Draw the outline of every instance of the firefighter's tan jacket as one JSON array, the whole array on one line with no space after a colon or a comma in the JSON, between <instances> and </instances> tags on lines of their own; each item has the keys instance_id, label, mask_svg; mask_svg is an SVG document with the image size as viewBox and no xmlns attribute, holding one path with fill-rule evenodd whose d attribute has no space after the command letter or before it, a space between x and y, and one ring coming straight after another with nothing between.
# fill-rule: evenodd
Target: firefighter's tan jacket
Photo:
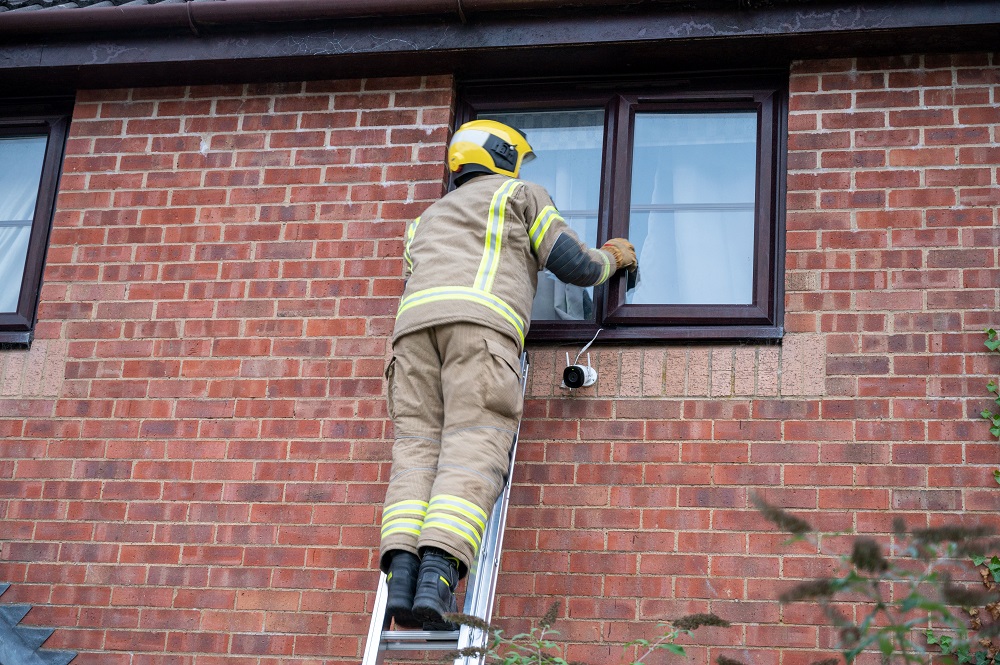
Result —
<instances>
[{"instance_id":1,"label":"firefighter's tan jacket","mask_svg":"<svg viewBox=\"0 0 1000 665\"><path fill-rule=\"evenodd\" d=\"M586 248L559 214L544 188L536 184L499 175L487 175L474 178L433 204L406 228L404 254L406 284L397 315L393 339L428 327L457 322L473 322L496 330L513 338L521 349L530 321L530 312L537 285L537 273L548 266L554 245L561 235L559 255L564 259L568 249L577 265L586 264L584 285L595 285L606 281L616 269L615 259L608 251Z\"/></svg>"}]
</instances>

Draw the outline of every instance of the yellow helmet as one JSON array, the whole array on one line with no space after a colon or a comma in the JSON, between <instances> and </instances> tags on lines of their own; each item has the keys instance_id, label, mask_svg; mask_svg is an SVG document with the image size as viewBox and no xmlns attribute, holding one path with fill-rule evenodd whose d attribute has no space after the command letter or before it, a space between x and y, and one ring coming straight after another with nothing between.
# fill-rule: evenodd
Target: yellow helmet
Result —
<instances>
[{"instance_id":1,"label":"yellow helmet","mask_svg":"<svg viewBox=\"0 0 1000 665\"><path fill-rule=\"evenodd\" d=\"M522 133L497 121L487 120L473 120L460 126L453 136L448 149L448 166L455 175L456 181L460 183L464 176L474 173L494 173L517 178L521 165L535 158L531 147Z\"/></svg>"}]
</instances>

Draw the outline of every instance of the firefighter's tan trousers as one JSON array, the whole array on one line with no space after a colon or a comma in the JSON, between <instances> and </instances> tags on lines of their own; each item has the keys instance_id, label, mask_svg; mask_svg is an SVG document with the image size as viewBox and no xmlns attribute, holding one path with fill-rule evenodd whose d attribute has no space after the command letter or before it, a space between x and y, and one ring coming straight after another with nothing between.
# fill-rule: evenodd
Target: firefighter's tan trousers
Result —
<instances>
[{"instance_id":1,"label":"firefighter's tan trousers","mask_svg":"<svg viewBox=\"0 0 1000 665\"><path fill-rule=\"evenodd\" d=\"M397 338L386 374L388 381L388 407L395 431L391 470L382 519L380 566L386 571L392 550L405 550L419 555L422 548L435 547L446 551L459 559L463 576L475 559L492 506L502 490L509 465L509 453L523 404L516 342L501 333L479 325L464 322L437 326Z\"/></svg>"}]
</instances>

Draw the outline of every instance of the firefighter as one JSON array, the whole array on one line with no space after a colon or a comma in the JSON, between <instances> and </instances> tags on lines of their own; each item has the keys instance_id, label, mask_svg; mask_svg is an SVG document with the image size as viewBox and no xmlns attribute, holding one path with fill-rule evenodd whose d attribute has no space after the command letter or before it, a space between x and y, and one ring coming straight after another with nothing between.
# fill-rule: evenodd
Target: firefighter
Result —
<instances>
[{"instance_id":1,"label":"firefighter","mask_svg":"<svg viewBox=\"0 0 1000 665\"><path fill-rule=\"evenodd\" d=\"M422 627L426 630L454 629L441 615L456 611L455 588L474 562L491 509L505 484L510 450L522 410L519 361L540 269L547 269L564 282L582 286L600 285L619 269L636 269L635 248L626 239L612 238L599 249L587 249L561 217L544 187L517 179L521 165L535 156L523 134L497 121L477 120L462 124L449 143L447 159L456 187L406 227L403 253L406 282L392 334L393 356L386 369L388 410L395 430L390 477L382 517L380 568L387 573L387 610L399 627Z\"/></svg>"}]
</instances>

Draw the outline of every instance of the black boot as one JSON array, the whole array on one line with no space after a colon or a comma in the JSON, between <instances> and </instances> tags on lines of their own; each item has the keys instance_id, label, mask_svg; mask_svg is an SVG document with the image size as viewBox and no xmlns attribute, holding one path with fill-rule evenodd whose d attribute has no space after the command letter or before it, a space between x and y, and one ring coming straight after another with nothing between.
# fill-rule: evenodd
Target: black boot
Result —
<instances>
[{"instance_id":1,"label":"black boot","mask_svg":"<svg viewBox=\"0 0 1000 665\"><path fill-rule=\"evenodd\" d=\"M387 585L388 589L386 611L388 615L392 616L396 626L400 628L421 628L422 622L414 617L412 610L420 560L417 556L407 551L397 550L392 556L387 574Z\"/></svg>"},{"instance_id":2,"label":"black boot","mask_svg":"<svg viewBox=\"0 0 1000 665\"><path fill-rule=\"evenodd\" d=\"M443 619L444 614L457 612L457 604L455 596L455 590L459 579L457 559L436 548L427 548L422 554L413 605L413 616L422 622L424 630L457 630L458 626Z\"/></svg>"}]
</instances>

